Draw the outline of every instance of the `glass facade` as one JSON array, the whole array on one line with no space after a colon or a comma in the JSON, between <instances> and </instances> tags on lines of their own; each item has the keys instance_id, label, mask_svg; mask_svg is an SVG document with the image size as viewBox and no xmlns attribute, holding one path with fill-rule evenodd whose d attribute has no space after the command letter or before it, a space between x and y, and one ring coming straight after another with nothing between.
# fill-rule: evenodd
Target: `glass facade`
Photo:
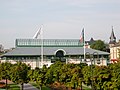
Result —
<instances>
[{"instance_id":1,"label":"glass facade","mask_svg":"<svg viewBox=\"0 0 120 90\"><path fill-rule=\"evenodd\" d=\"M84 44L79 41L79 39L44 39L43 42L43 46L46 47L80 47L81 45L81 48ZM16 47L34 47L37 46L35 47L39 46L38 47L42 45L40 44L42 44L40 39L16 39Z\"/></svg>"}]
</instances>

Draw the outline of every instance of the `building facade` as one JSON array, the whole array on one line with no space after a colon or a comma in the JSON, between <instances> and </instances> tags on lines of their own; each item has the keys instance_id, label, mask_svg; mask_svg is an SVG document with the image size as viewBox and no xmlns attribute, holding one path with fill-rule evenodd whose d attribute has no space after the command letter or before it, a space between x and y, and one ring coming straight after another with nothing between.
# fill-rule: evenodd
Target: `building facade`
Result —
<instances>
[{"instance_id":1,"label":"building facade","mask_svg":"<svg viewBox=\"0 0 120 90\"><path fill-rule=\"evenodd\" d=\"M47 65L48 67L56 61L59 61L67 63L74 63L76 64L83 63L83 62L88 64L89 65L90 65L92 61L92 63L98 65L107 65L107 64L109 61L109 53L97 50L96 50L89 48L83 48L84 44L82 43L77 39L44 39L43 42L39 39L16 39L15 45L16 43L16 48L9 52L3 55L2 58L3 59L2 62L8 61L12 63L17 63L15 62L20 61L30 65L33 69L36 67L42 67L43 65ZM86 57L86 58L85 60L84 57L85 55ZM90 57L88 58L87 58L88 56ZM85 49L85 53L84 51ZM42 51L44 52L41 52Z\"/></svg>"},{"instance_id":2,"label":"building facade","mask_svg":"<svg viewBox=\"0 0 120 90\"><path fill-rule=\"evenodd\" d=\"M115 63L119 61L120 57L120 39L117 43L116 40L116 38L112 27L112 30L109 43L110 53L110 59L111 63L114 63L115 61Z\"/></svg>"},{"instance_id":3,"label":"building facade","mask_svg":"<svg viewBox=\"0 0 120 90\"><path fill-rule=\"evenodd\" d=\"M110 57L111 63L116 62L118 62L120 59L120 41L116 43L113 45L113 43L110 47Z\"/></svg>"}]
</instances>

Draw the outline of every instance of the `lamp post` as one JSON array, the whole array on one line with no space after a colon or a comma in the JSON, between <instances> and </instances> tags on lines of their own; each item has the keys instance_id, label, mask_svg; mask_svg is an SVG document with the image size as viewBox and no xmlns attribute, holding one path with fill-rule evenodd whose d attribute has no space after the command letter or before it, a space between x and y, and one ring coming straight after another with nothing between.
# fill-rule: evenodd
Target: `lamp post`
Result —
<instances>
[{"instance_id":1,"label":"lamp post","mask_svg":"<svg viewBox=\"0 0 120 90\"><path fill-rule=\"evenodd\" d=\"M91 54L88 52L87 52L84 54L88 56L89 54L89 58L91 63L91 77L93 77L93 76L92 63ZM93 78L90 79L92 79L91 82L92 80L91 86L92 90L93 90Z\"/></svg>"},{"instance_id":2,"label":"lamp post","mask_svg":"<svg viewBox=\"0 0 120 90\"><path fill-rule=\"evenodd\" d=\"M93 68L92 67L94 61L94 66L95 64L95 57L94 56L97 55L97 59L99 59L99 55L98 52L93 52L93 54L91 54L88 52L86 52L85 55L89 56L89 57L91 64L91 82L92 80L91 86L92 90L94 90L93 83ZM91 56L93 55L93 61L92 60Z\"/></svg>"},{"instance_id":3,"label":"lamp post","mask_svg":"<svg viewBox=\"0 0 120 90\"><path fill-rule=\"evenodd\" d=\"M97 63L99 59L99 55L98 52L94 52L93 54L94 66L96 64L95 61L95 55L97 55L96 59L97 57Z\"/></svg>"}]
</instances>

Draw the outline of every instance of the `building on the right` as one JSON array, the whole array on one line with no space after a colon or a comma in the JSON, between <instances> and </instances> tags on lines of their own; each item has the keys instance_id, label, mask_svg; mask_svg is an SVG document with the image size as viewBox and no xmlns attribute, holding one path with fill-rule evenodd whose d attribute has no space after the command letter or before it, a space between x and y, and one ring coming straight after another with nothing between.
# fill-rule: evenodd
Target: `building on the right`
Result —
<instances>
[{"instance_id":1,"label":"building on the right","mask_svg":"<svg viewBox=\"0 0 120 90\"><path fill-rule=\"evenodd\" d=\"M114 33L113 27L112 26L112 30L109 43L110 53L110 59L111 63L115 63L119 61L120 57L120 39L117 43L116 41L116 37Z\"/></svg>"}]
</instances>

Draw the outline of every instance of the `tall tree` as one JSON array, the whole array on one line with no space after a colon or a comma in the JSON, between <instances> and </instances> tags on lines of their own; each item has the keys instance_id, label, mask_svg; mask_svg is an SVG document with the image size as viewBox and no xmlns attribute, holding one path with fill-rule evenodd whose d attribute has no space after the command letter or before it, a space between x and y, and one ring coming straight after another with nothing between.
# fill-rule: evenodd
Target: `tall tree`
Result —
<instances>
[{"instance_id":1,"label":"tall tree","mask_svg":"<svg viewBox=\"0 0 120 90\"><path fill-rule=\"evenodd\" d=\"M92 43L90 47L93 49L100 50L101 51L105 51L106 49L106 45L102 40L98 40L96 41L93 43Z\"/></svg>"},{"instance_id":2,"label":"tall tree","mask_svg":"<svg viewBox=\"0 0 120 90\"><path fill-rule=\"evenodd\" d=\"M117 63L109 65L109 67L111 71L111 82L107 85L110 85L107 87L111 88L108 90L112 89L110 90L114 89L115 90L120 90L120 62Z\"/></svg>"},{"instance_id":3,"label":"tall tree","mask_svg":"<svg viewBox=\"0 0 120 90\"><path fill-rule=\"evenodd\" d=\"M35 75L34 73L35 77L35 80L40 89L41 90L41 87L46 85L47 83L46 75L47 71L47 67L44 65L41 69L37 69L34 71Z\"/></svg>"},{"instance_id":4,"label":"tall tree","mask_svg":"<svg viewBox=\"0 0 120 90\"><path fill-rule=\"evenodd\" d=\"M112 90L110 89L112 88L108 88L111 87L109 86L106 88L106 87L108 84L111 85L109 84L111 81L111 71L109 67L107 66L95 66L94 70L93 79L94 85L93 83L94 88L98 90L102 90L105 89L105 88L108 89ZM106 86L105 86L105 85L106 85Z\"/></svg>"},{"instance_id":5,"label":"tall tree","mask_svg":"<svg viewBox=\"0 0 120 90\"><path fill-rule=\"evenodd\" d=\"M17 62L16 65L15 63L13 67L11 67L11 77L12 81L18 84L21 84L22 88L21 89L23 90L23 85L24 83L28 83L28 72L30 69L30 67L26 65L26 64L21 62Z\"/></svg>"},{"instance_id":6,"label":"tall tree","mask_svg":"<svg viewBox=\"0 0 120 90\"><path fill-rule=\"evenodd\" d=\"M7 88L7 79L10 79L10 69L12 66L12 64L8 62L4 62L6 63L1 63L0 66L0 79L6 79L6 90Z\"/></svg>"}]
</instances>

